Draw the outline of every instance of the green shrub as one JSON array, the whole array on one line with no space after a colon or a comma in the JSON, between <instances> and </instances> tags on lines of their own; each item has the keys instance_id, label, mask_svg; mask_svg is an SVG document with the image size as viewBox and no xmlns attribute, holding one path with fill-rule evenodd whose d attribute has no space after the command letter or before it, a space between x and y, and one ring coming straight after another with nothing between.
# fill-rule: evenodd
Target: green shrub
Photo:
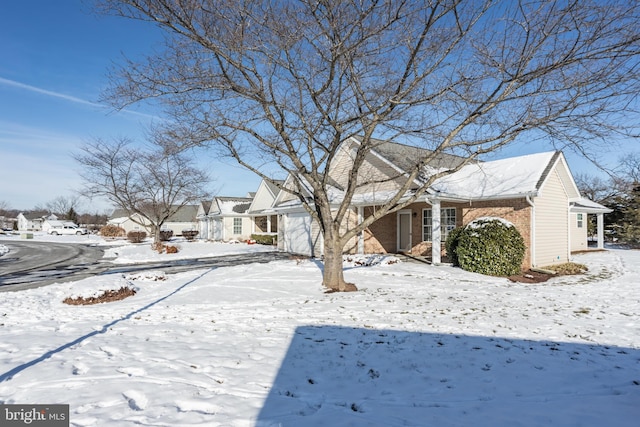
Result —
<instances>
[{"instance_id":1,"label":"green shrub","mask_svg":"<svg viewBox=\"0 0 640 427\"><path fill-rule=\"evenodd\" d=\"M133 230L127 233L127 239L132 243L140 243L146 239L147 235L148 234L144 231L137 230Z\"/></svg>"},{"instance_id":2,"label":"green shrub","mask_svg":"<svg viewBox=\"0 0 640 427\"><path fill-rule=\"evenodd\" d=\"M461 235L464 230L464 227L458 227L450 231L445 242L446 254L451 261L453 265L458 266L459 264L457 254L457 249Z\"/></svg>"},{"instance_id":3,"label":"green shrub","mask_svg":"<svg viewBox=\"0 0 640 427\"><path fill-rule=\"evenodd\" d=\"M100 228L100 235L104 237L124 237L126 233L126 231L122 228L118 226L110 224L109 224Z\"/></svg>"},{"instance_id":4,"label":"green shrub","mask_svg":"<svg viewBox=\"0 0 640 427\"><path fill-rule=\"evenodd\" d=\"M460 234L455 252L459 265L465 270L493 276L507 276L520 273L525 251L524 239L513 225L497 218L481 218L468 224Z\"/></svg>"},{"instance_id":5,"label":"green shrub","mask_svg":"<svg viewBox=\"0 0 640 427\"><path fill-rule=\"evenodd\" d=\"M191 241L195 239L199 232L196 230L183 230L182 233L182 235L187 241Z\"/></svg>"},{"instance_id":6,"label":"green shrub","mask_svg":"<svg viewBox=\"0 0 640 427\"><path fill-rule=\"evenodd\" d=\"M168 241L172 238L173 234L173 230L168 229L170 230L160 230L159 235L161 241Z\"/></svg>"},{"instance_id":7,"label":"green shrub","mask_svg":"<svg viewBox=\"0 0 640 427\"><path fill-rule=\"evenodd\" d=\"M256 234L252 234L250 239L255 240L256 244L269 245L274 245L277 240L277 236L273 235Z\"/></svg>"}]
</instances>

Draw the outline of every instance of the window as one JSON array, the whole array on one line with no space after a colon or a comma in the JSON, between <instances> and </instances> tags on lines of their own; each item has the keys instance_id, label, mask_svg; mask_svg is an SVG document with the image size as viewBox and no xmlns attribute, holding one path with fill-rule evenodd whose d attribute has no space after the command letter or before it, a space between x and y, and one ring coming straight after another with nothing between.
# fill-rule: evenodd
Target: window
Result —
<instances>
[{"instance_id":1,"label":"window","mask_svg":"<svg viewBox=\"0 0 640 427\"><path fill-rule=\"evenodd\" d=\"M583 228L583 215L582 213L578 213L577 216L577 228Z\"/></svg>"},{"instance_id":2,"label":"window","mask_svg":"<svg viewBox=\"0 0 640 427\"><path fill-rule=\"evenodd\" d=\"M234 218L233 221L233 234L238 235L242 234L242 218Z\"/></svg>"},{"instance_id":3,"label":"window","mask_svg":"<svg viewBox=\"0 0 640 427\"><path fill-rule=\"evenodd\" d=\"M441 242L445 241L450 231L456 227L456 208L443 208L441 211ZM423 209L423 241L432 241L432 209Z\"/></svg>"}]
</instances>

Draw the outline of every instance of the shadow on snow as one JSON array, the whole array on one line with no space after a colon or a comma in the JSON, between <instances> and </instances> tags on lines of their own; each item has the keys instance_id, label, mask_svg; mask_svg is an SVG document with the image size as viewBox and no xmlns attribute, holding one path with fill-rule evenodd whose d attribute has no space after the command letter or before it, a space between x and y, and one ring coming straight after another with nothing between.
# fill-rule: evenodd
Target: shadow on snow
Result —
<instances>
[{"instance_id":1,"label":"shadow on snow","mask_svg":"<svg viewBox=\"0 0 640 427\"><path fill-rule=\"evenodd\" d=\"M122 317L104 325L101 329L95 330L45 353L38 357L30 361L24 363L4 373L0 374L0 382L9 381L16 375L29 368L50 358L54 355L72 347L94 336L105 333L113 326L123 321L129 320L134 316L152 307L176 294L186 287L200 279L207 274L216 268L211 268L177 288L168 294L138 309L133 311Z\"/></svg>"},{"instance_id":2,"label":"shadow on snow","mask_svg":"<svg viewBox=\"0 0 640 427\"><path fill-rule=\"evenodd\" d=\"M315 426L539 426L543 425L636 426L640 415L640 349L572 343L353 328L333 326L304 326L297 329L268 396L256 421L256 427Z\"/></svg>"}]
</instances>

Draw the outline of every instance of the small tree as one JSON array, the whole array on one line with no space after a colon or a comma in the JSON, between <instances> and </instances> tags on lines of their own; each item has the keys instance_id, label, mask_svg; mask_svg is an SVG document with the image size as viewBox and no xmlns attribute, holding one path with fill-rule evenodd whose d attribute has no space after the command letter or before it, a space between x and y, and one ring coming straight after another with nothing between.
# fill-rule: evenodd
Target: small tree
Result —
<instances>
[{"instance_id":1,"label":"small tree","mask_svg":"<svg viewBox=\"0 0 640 427\"><path fill-rule=\"evenodd\" d=\"M151 228L154 244L161 241L160 231L163 224L184 206L210 198L209 194L205 188L210 182L209 176L193 165L194 161L186 152L181 152L161 144L152 144L149 150L134 147L133 142L127 139L119 139L112 142L97 140L84 146L75 158L82 168L81 175L85 182L86 194L105 197L116 206L126 211L132 221L142 226Z\"/></svg>"}]
</instances>

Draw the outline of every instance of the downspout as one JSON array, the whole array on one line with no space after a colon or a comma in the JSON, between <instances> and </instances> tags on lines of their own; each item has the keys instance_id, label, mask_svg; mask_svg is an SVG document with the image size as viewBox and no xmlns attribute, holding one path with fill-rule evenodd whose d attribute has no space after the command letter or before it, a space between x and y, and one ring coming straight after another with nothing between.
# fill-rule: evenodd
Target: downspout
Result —
<instances>
[{"instance_id":1,"label":"downspout","mask_svg":"<svg viewBox=\"0 0 640 427\"><path fill-rule=\"evenodd\" d=\"M535 242L536 244L535 234L536 230L535 223L535 206L532 199L530 194L528 194L524 197L531 208L530 233L530 245L531 267L536 267L536 260L535 255L536 251L536 247Z\"/></svg>"}]
</instances>

